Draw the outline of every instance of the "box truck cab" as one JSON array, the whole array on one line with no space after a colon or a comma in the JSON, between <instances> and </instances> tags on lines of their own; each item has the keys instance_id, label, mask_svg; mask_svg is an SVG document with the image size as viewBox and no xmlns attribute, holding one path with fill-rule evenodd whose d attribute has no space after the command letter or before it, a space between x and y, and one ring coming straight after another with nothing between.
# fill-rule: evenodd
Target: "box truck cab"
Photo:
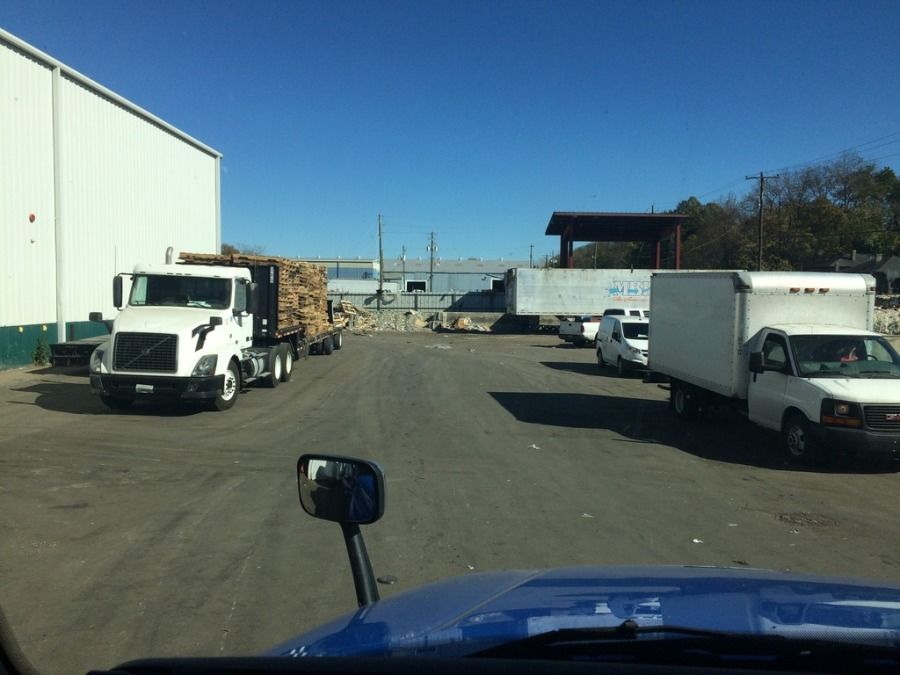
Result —
<instances>
[{"instance_id":1,"label":"box truck cab","mask_svg":"<svg viewBox=\"0 0 900 675\"><path fill-rule=\"evenodd\" d=\"M649 367L670 379L670 403L677 417L691 419L716 406L733 406L756 424L782 433L787 454L793 460L809 464L821 458L827 449L896 459L900 450L900 357L883 337L873 332L875 281L870 275L778 272L703 272L654 276L651 298L652 324Z\"/></svg>"}]
</instances>

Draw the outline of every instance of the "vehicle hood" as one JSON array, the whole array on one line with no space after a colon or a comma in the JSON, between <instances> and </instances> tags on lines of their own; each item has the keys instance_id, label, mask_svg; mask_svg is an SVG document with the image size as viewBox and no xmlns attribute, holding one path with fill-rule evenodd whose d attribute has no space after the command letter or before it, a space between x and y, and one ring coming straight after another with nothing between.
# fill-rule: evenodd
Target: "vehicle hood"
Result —
<instances>
[{"instance_id":1,"label":"vehicle hood","mask_svg":"<svg viewBox=\"0 0 900 675\"><path fill-rule=\"evenodd\" d=\"M825 378L818 377L807 379L811 384L822 389L828 397L846 401L861 403L900 404L900 379L863 378Z\"/></svg>"},{"instance_id":2,"label":"vehicle hood","mask_svg":"<svg viewBox=\"0 0 900 675\"><path fill-rule=\"evenodd\" d=\"M441 581L382 600L299 636L271 650L268 655L295 656L402 655L463 656L496 645L561 628L614 627L631 618L642 626L667 625L737 632L900 645L900 586L763 570L680 566L676 567L584 567L473 574Z\"/></svg>"},{"instance_id":3,"label":"vehicle hood","mask_svg":"<svg viewBox=\"0 0 900 675\"><path fill-rule=\"evenodd\" d=\"M222 316L227 326L231 312L206 308L180 307L140 306L142 307L127 307L115 317L115 331L120 332L179 333L190 333L196 326L207 323L211 316Z\"/></svg>"}]
</instances>

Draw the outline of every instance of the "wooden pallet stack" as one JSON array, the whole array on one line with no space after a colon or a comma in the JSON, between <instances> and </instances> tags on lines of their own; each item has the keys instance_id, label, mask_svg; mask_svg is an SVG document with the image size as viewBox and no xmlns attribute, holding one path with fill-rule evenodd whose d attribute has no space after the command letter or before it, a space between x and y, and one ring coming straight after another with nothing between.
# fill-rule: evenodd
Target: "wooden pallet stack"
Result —
<instances>
[{"instance_id":1,"label":"wooden pallet stack","mask_svg":"<svg viewBox=\"0 0 900 675\"><path fill-rule=\"evenodd\" d=\"M180 258L184 263L195 264L239 266L270 265L277 265L279 270L278 329L282 330L298 326L302 326L306 335L313 335L328 330L331 326L328 321L327 304L327 273L323 266L281 257L240 254L223 255L181 252Z\"/></svg>"}]
</instances>

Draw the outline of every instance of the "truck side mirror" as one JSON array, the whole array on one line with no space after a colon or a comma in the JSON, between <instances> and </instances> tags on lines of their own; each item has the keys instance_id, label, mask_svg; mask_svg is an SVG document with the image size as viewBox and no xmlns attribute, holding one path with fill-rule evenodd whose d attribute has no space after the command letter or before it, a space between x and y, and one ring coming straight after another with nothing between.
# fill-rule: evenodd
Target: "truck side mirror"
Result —
<instances>
[{"instance_id":1,"label":"truck side mirror","mask_svg":"<svg viewBox=\"0 0 900 675\"><path fill-rule=\"evenodd\" d=\"M117 309L121 309L123 302L123 281L121 275L114 276L113 285L113 304Z\"/></svg>"},{"instance_id":2,"label":"truck side mirror","mask_svg":"<svg viewBox=\"0 0 900 675\"><path fill-rule=\"evenodd\" d=\"M94 322L102 323L106 327L108 332L111 334L112 332L113 320L104 320L101 312L89 312L89 321Z\"/></svg>"},{"instance_id":3,"label":"truck side mirror","mask_svg":"<svg viewBox=\"0 0 900 675\"><path fill-rule=\"evenodd\" d=\"M359 607L363 607L379 600L379 595L373 571L359 525L373 523L383 515L385 502L384 473L374 462L338 456L304 454L298 459L297 468L298 488L301 505L305 511L314 517L340 523L349 559Z\"/></svg>"},{"instance_id":4,"label":"truck side mirror","mask_svg":"<svg viewBox=\"0 0 900 675\"><path fill-rule=\"evenodd\" d=\"M760 374L764 372L763 361L763 356L762 352L752 352L749 357L749 370L754 373Z\"/></svg>"},{"instance_id":5,"label":"truck side mirror","mask_svg":"<svg viewBox=\"0 0 900 675\"><path fill-rule=\"evenodd\" d=\"M223 325L223 320L221 316L211 316L209 319L209 325L214 327Z\"/></svg>"}]
</instances>

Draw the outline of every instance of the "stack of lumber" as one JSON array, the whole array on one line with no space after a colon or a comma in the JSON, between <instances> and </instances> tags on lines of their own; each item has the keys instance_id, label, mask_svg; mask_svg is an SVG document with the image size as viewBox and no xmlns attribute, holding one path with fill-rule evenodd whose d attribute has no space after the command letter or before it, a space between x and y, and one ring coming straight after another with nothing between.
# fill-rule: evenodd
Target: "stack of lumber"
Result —
<instances>
[{"instance_id":1,"label":"stack of lumber","mask_svg":"<svg viewBox=\"0 0 900 675\"><path fill-rule=\"evenodd\" d=\"M242 254L238 253L225 255L181 252L180 259L188 264L242 266L251 267L257 265L277 265L279 272L278 295L278 330L302 326L306 335L313 335L332 328L328 321L327 302L327 274L324 267L316 264L280 257Z\"/></svg>"}]
</instances>

